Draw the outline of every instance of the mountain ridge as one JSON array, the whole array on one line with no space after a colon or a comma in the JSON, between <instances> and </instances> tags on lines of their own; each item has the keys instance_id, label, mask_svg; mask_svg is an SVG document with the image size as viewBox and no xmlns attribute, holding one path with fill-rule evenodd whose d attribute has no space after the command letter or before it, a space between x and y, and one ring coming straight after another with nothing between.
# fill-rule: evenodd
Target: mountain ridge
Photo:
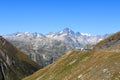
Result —
<instances>
[{"instance_id":1,"label":"mountain ridge","mask_svg":"<svg viewBox=\"0 0 120 80\"><path fill-rule=\"evenodd\" d=\"M13 39L17 39L17 38L19 39L17 40L27 38L32 39L36 39L39 38L37 39L41 38L52 39L65 42L71 45L71 47L75 48L76 47L80 47L85 44L96 44L96 43L110 35L111 34L99 35L93 35L86 33L75 32L72 30L68 28L66 28L62 30L57 32L50 32L46 34L36 33L38 32L33 33L27 32L17 32L12 34L2 35L6 38ZM77 43L82 45L77 45L76 41L77 42L79 42ZM72 45L73 43L74 45L75 46Z\"/></svg>"},{"instance_id":2,"label":"mountain ridge","mask_svg":"<svg viewBox=\"0 0 120 80\"><path fill-rule=\"evenodd\" d=\"M89 45L91 46L95 44L101 40L107 37L109 35L102 35L104 36L96 35L98 36L93 36L89 34L84 34L79 32L75 32L68 28L66 28L60 31L52 33L54 32L52 32L45 35L41 34L42 33L38 33L22 32L23 33L19 32L7 35L4 35L5 38L9 41L15 46L19 49L27 54L31 59L35 61L41 65L45 66L53 62L59 57L61 56L68 51L74 49L79 49L85 47L85 45Z\"/></svg>"}]
</instances>

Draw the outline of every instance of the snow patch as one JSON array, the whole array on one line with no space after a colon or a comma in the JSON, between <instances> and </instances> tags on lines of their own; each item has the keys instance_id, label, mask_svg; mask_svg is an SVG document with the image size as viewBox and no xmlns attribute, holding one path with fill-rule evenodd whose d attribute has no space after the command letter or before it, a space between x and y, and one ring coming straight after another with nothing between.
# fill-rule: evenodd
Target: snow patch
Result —
<instances>
[{"instance_id":1,"label":"snow patch","mask_svg":"<svg viewBox=\"0 0 120 80\"><path fill-rule=\"evenodd\" d=\"M85 33L81 33L81 35L86 36L91 36L91 34Z\"/></svg>"}]
</instances>

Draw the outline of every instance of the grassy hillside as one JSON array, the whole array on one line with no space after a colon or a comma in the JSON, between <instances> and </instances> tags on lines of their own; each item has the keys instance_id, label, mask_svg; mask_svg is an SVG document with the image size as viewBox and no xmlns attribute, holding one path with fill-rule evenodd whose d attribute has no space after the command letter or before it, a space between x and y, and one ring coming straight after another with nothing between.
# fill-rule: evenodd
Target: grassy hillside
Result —
<instances>
[{"instance_id":1,"label":"grassy hillside","mask_svg":"<svg viewBox=\"0 0 120 80\"><path fill-rule=\"evenodd\" d=\"M57 61L50 65L36 72L32 75L22 80L120 80L120 52L106 52L90 51L83 52L79 51L72 51L70 52L69 52L57 60Z\"/></svg>"},{"instance_id":2,"label":"grassy hillside","mask_svg":"<svg viewBox=\"0 0 120 80\"><path fill-rule=\"evenodd\" d=\"M6 80L22 80L20 79L31 74L41 68L40 66L33 61L31 60L23 53L16 48L2 37L0 35L0 80L5 80L3 76L3 72L5 75Z\"/></svg>"}]
</instances>

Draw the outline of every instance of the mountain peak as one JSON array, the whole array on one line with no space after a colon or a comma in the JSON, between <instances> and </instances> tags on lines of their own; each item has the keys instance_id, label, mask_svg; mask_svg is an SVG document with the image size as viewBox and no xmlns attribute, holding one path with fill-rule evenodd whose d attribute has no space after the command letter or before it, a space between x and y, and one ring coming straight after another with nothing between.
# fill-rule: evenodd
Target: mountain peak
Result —
<instances>
[{"instance_id":1,"label":"mountain peak","mask_svg":"<svg viewBox=\"0 0 120 80\"><path fill-rule=\"evenodd\" d=\"M64 28L63 31L69 31L67 32L73 31L69 28Z\"/></svg>"},{"instance_id":2,"label":"mountain peak","mask_svg":"<svg viewBox=\"0 0 120 80\"><path fill-rule=\"evenodd\" d=\"M72 30L68 28L64 28L63 30L58 33L62 34L65 33L68 34L72 34L70 35L75 34L73 30L72 32Z\"/></svg>"},{"instance_id":3,"label":"mountain peak","mask_svg":"<svg viewBox=\"0 0 120 80\"><path fill-rule=\"evenodd\" d=\"M66 31L67 31L71 30L70 29L66 27L67 28L62 29Z\"/></svg>"}]
</instances>

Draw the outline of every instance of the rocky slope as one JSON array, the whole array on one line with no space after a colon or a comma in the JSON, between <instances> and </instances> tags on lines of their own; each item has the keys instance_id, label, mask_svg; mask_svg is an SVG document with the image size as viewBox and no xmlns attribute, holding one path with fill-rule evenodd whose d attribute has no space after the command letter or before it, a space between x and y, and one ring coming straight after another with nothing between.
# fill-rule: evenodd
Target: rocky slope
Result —
<instances>
[{"instance_id":1,"label":"rocky slope","mask_svg":"<svg viewBox=\"0 0 120 80\"><path fill-rule=\"evenodd\" d=\"M22 80L120 80L120 51L110 51L110 50L115 48L111 46L119 46L119 44L117 44L119 41L119 36L120 38L119 32L115 34L102 41L95 46L94 50L90 51L81 51L77 50L71 51L67 53L58 59L53 63L42 69L36 72L32 75ZM110 49L109 50L103 49L105 48L109 48L110 46ZM105 46L104 47L104 48L102 47L102 51L100 46ZM116 47L116 50L120 49L118 48L120 47ZM108 45L103 45L106 44Z\"/></svg>"},{"instance_id":2,"label":"rocky slope","mask_svg":"<svg viewBox=\"0 0 120 80\"><path fill-rule=\"evenodd\" d=\"M58 32L54 33L52 33L52 32L45 35L38 33L31 33L27 32L21 33L16 33L8 35L4 35L5 38L11 42L11 43L22 51L26 53L30 58L38 63L43 66L45 66L51 63L66 52L73 49L78 49L84 46L84 45L89 44L91 45L95 44L106 37L107 36L109 35L99 36L101 35L97 36L92 36L89 34L85 34L77 32L75 32L69 29L70 28L66 28Z\"/></svg>"},{"instance_id":3,"label":"rocky slope","mask_svg":"<svg viewBox=\"0 0 120 80\"><path fill-rule=\"evenodd\" d=\"M40 66L30 59L23 53L20 51L10 43L2 37L0 35L0 80L22 80L20 79L31 74L41 68Z\"/></svg>"}]
</instances>

